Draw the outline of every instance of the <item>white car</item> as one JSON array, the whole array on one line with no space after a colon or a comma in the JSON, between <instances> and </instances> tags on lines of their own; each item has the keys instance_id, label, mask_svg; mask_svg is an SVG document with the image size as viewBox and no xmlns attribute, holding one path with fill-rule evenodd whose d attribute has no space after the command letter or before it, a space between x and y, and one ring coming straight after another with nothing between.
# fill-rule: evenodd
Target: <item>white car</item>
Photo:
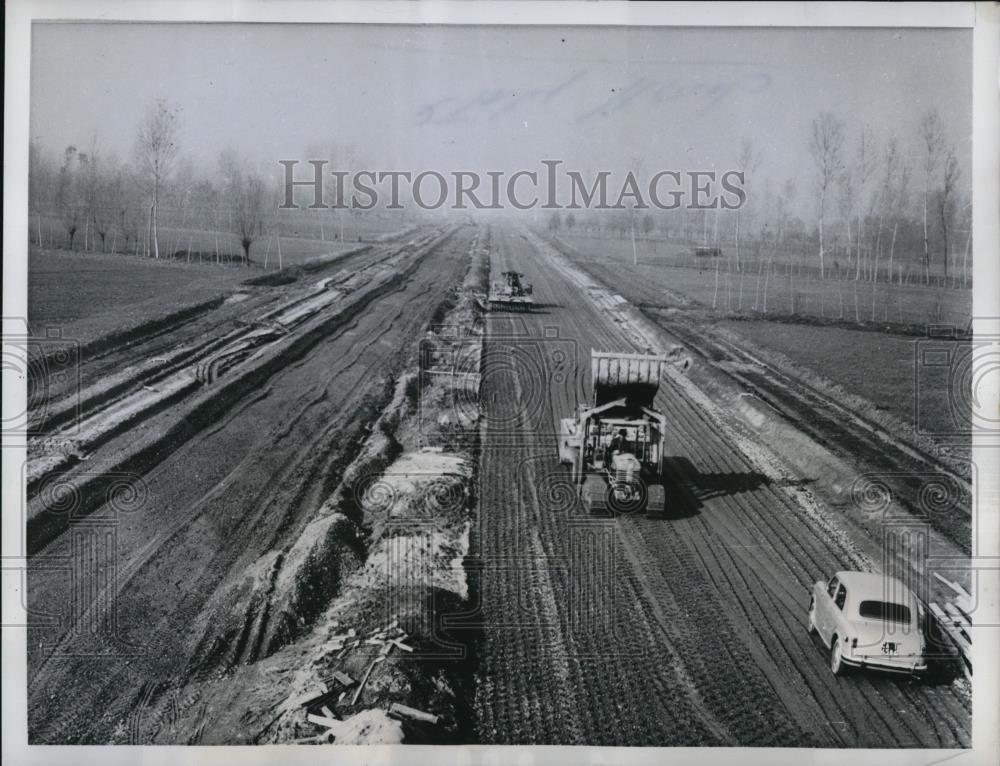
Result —
<instances>
[{"instance_id":1,"label":"white car","mask_svg":"<svg viewBox=\"0 0 1000 766\"><path fill-rule=\"evenodd\" d=\"M911 590L898 580L879 574L848 571L836 572L829 582L818 581L813 587L808 616L809 633L817 634L830 650L830 669L836 675L842 675L851 667L915 673L926 670L925 645L920 618L918 600Z\"/></svg>"}]
</instances>

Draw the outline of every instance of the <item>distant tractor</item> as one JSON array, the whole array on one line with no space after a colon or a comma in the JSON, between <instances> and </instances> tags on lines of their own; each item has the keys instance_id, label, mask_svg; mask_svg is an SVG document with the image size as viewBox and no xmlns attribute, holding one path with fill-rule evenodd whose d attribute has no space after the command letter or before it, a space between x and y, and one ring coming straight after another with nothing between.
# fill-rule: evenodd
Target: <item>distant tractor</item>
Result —
<instances>
[{"instance_id":1,"label":"distant tractor","mask_svg":"<svg viewBox=\"0 0 1000 766\"><path fill-rule=\"evenodd\" d=\"M530 311L534 303L532 295L532 285L521 282L524 274L514 271L506 271L501 274L503 281L492 283L489 295L489 306L491 310L508 311Z\"/></svg>"},{"instance_id":2,"label":"distant tractor","mask_svg":"<svg viewBox=\"0 0 1000 766\"><path fill-rule=\"evenodd\" d=\"M578 486L583 503L588 512L636 513L661 514L666 510L663 469L666 417L653 407L663 366L670 362L664 356L630 353L622 354L591 351L594 400L592 406L582 405L576 417L561 419L560 461L571 466L573 480Z\"/></svg>"}]
</instances>

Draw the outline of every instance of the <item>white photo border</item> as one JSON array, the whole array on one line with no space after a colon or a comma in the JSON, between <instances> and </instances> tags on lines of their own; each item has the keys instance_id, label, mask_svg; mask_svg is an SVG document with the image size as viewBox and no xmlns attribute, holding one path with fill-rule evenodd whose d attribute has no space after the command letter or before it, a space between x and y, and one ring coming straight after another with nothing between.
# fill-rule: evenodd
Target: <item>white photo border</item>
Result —
<instances>
[{"instance_id":1,"label":"white photo border","mask_svg":"<svg viewBox=\"0 0 1000 766\"><path fill-rule=\"evenodd\" d=\"M998 52L1000 48L1000 8L990 3L778 3L468 2L320 2L313 0L124 0L8 0L6 7L4 172L4 231L3 316L27 316L27 176L31 23L36 20L213 22L495 25L560 25L772 27L928 27L973 29L973 175L974 317L985 317L975 331L1000 334L1000 238ZM973 655L978 674L973 689L973 748L968 750L827 750L755 748L668 748L425 746L311 748L286 746L226 747L141 747L113 746L26 746L26 642L24 629L4 628L2 637L3 755L6 764L77 764L84 758L108 764L220 764L309 763L333 755L339 763L414 763L432 760L441 764L483 764L552 762L569 764L658 763L668 758L677 762L768 764L928 764L949 761L955 764L997 764L1000 727L998 696L1000 628L978 628ZM3 559L19 556L22 447L3 444ZM977 555L1000 566L1000 528L998 524L999 472L981 470L974 508L979 517ZM978 600L990 625L1000 625L1000 591L997 570L982 570ZM24 384L7 385L6 372L2 396L4 412L23 412L26 399ZM976 444L972 455L978 466L999 466L997 449ZM984 406L997 410L997 382L994 376ZM5 582L3 600L23 598Z\"/></svg>"}]
</instances>

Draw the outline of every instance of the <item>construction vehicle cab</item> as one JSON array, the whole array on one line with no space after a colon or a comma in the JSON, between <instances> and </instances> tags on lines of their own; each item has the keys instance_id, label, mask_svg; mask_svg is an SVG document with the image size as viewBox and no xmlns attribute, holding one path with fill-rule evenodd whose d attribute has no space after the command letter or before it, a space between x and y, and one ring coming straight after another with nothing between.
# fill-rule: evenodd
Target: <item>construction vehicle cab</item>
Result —
<instances>
[{"instance_id":1,"label":"construction vehicle cab","mask_svg":"<svg viewBox=\"0 0 1000 766\"><path fill-rule=\"evenodd\" d=\"M665 504L663 473L665 418L653 405L666 357L643 354L621 354L592 351L592 377L594 396L592 404L582 406L575 418L561 420L560 461L571 466L574 483L578 485L585 508L591 512L635 513L645 511L652 514L663 513Z\"/></svg>"},{"instance_id":2,"label":"construction vehicle cab","mask_svg":"<svg viewBox=\"0 0 1000 766\"><path fill-rule=\"evenodd\" d=\"M493 282L490 289L489 298L489 305L491 309L505 311L529 311L534 303L532 296L532 285L521 282L524 274L514 271L506 271L501 274L503 281Z\"/></svg>"}]
</instances>

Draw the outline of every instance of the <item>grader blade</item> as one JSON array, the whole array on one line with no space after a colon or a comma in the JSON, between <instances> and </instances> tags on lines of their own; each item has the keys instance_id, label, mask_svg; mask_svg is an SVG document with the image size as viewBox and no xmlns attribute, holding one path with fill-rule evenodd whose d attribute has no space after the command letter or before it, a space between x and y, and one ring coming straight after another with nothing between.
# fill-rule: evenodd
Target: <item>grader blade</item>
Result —
<instances>
[{"instance_id":1,"label":"grader blade","mask_svg":"<svg viewBox=\"0 0 1000 766\"><path fill-rule=\"evenodd\" d=\"M512 271L506 271L501 274L504 281L492 282L489 294L489 306L491 310L516 312L525 311L531 311L533 303L532 292L532 286L521 281L523 274Z\"/></svg>"}]
</instances>

